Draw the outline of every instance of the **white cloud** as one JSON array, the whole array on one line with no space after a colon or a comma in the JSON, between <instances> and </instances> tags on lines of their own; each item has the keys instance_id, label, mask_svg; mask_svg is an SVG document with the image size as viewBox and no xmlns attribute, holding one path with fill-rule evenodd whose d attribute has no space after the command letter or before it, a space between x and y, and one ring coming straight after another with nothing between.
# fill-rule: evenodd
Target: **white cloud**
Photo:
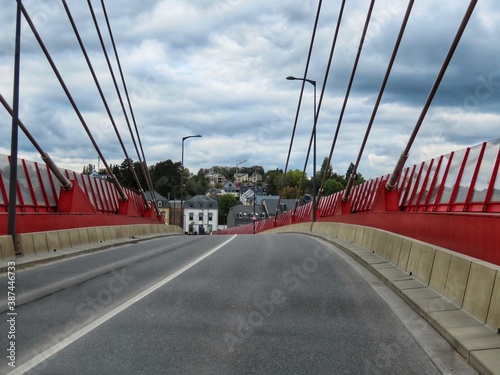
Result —
<instances>
[{"instance_id":1,"label":"white cloud","mask_svg":"<svg viewBox=\"0 0 500 375\"><path fill-rule=\"evenodd\" d=\"M233 165L238 160L249 159L248 165L262 165L265 169L284 168L301 84L285 81L286 76L303 74L316 11L315 3L296 0L274 2L259 0L250 3L239 0L203 1L146 1L108 0L106 4L148 160L152 164L165 159L180 160L182 136L202 133L204 138L189 141L189 152L185 156L186 165L192 172L215 165ZM479 3L411 152L411 160L417 162L460 148L498 137L500 85L500 49L497 42L500 8L495 0L484 0ZM365 177L374 177L391 172L409 137L469 2L464 0L451 3L422 0L416 4L359 169ZM78 171L87 163L97 164L96 154L30 31L24 23L22 66L21 117L43 146L62 167L70 167ZM332 161L334 170L342 174L356 158L407 5L399 2L377 2ZM121 163L124 157L61 5L46 1L25 0L24 4L30 13L90 127L96 130L96 137L110 163ZM324 157L328 155L368 6L369 0L353 0L347 4L318 125L318 170ZM70 6L118 124L127 145L132 146L125 123L86 4L74 1ZM340 4L329 3L324 4L308 77L317 80L319 97ZM0 92L10 102L12 98L13 46L15 3L1 0L0 67ZM312 89L307 85L289 168L302 170L311 130ZM4 110L0 116L0 152L9 153L11 118ZM32 159L36 155L26 140L20 140L21 154ZM94 2L98 19L103 20L101 6ZM132 159L137 159L131 146L128 150Z\"/></svg>"}]
</instances>

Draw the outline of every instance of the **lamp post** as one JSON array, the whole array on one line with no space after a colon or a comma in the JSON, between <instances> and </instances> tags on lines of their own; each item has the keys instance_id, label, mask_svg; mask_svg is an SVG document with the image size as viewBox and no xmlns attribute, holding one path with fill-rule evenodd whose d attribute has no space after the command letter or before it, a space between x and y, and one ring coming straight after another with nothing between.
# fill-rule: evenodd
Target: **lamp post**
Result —
<instances>
[{"instance_id":1,"label":"lamp post","mask_svg":"<svg viewBox=\"0 0 500 375\"><path fill-rule=\"evenodd\" d=\"M190 135L192 136L187 136L182 138L182 145L181 166L181 198L180 196L181 203L181 227L184 232L184 220L183 201L183 189L184 185L183 181L184 175L184 166L183 162L184 158L184 142L186 139L198 137L203 137L200 135Z\"/></svg>"},{"instance_id":2,"label":"lamp post","mask_svg":"<svg viewBox=\"0 0 500 375\"><path fill-rule=\"evenodd\" d=\"M293 76L289 76L285 78L288 80L299 80L307 82L313 85L314 89L314 115L313 119L314 123L312 132L313 140L313 182L312 203L312 207L313 211L312 216L312 221L316 223L316 127L317 121L316 98L316 81L305 78L298 78Z\"/></svg>"}]
</instances>

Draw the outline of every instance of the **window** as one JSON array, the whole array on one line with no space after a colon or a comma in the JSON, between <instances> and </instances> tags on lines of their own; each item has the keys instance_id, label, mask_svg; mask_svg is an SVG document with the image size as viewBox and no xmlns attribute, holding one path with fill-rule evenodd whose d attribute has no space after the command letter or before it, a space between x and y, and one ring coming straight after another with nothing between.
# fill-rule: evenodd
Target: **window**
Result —
<instances>
[{"instance_id":1,"label":"window","mask_svg":"<svg viewBox=\"0 0 500 375\"><path fill-rule=\"evenodd\" d=\"M266 213L261 213L261 217L264 218L266 218Z\"/></svg>"},{"instance_id":2,"label":"window","mask_svg":"<svg viewBox=\"0 0 500 375\"><path fill-rule=\"evenodd\" d=\"M238 214L238 218L242 218L243 216L241 212L239 213Z\"/></svg>"},{"instance_id":3,"label":"window","mask_svg":"<svg viewBox=\"0 0 500 375\"><path fill-rule=\"evenodd\" d=\"M193 212L189 213L189 220L192 221L193 219L193 213L191 213Z\"/></svg>"},{"instance_id":4,"label":"window","mask_svg":"<svg viewBox=\"0 0 500 375\"><path fill-rule=\"evenodd\" d=\"M203 213L201 213L203 212L199 213L199 221L203 221Z\"/></svg>"},{"instance_id":5,"label":"window","mask_svg":"<svg viewBox=\"0 0 500 375\"><path fill-rule=\"evenodd\" d=\"M208 216L208 221L212 221L213 219L213 213L209 213Z\"/></svg>"}]
</instances>

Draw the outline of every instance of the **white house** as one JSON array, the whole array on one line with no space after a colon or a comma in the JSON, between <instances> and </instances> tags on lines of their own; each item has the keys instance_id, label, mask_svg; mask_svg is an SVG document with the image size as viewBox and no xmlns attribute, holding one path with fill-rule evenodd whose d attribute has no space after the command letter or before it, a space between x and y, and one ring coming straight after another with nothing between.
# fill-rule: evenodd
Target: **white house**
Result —
<instances>
[{"instance_id":1,"label":"white house","mask_svg":"<svg viewBox=\"0 0 500 375\"><path fill-rule=\"evenodd\" d=\"M209 234L218 228L218 202L216 200L204 195L198 195L184 202L184 232L191 234Z\"/></svg>"}]
</instances>

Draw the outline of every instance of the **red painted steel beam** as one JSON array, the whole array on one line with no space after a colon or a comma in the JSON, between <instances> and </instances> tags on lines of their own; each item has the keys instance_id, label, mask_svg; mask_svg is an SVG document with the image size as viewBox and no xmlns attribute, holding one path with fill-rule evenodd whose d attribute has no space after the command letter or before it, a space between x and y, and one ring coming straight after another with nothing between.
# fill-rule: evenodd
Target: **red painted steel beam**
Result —
<instances>
[{"instance_id":1,"label":"red painted steel beam","mask_svg":"<svg viewBox=\"0 0 500 375\"><path fill-rule=\"evenodd\" d=\"M438 213L428 212L397 212L392 212L335 216L320 219L321 222L338 222L371 227L388 231L442 247L466 255L495 264L500 266L500 215L475 213L452 213L442 212Z\"/></svg>"}]
</instances>

